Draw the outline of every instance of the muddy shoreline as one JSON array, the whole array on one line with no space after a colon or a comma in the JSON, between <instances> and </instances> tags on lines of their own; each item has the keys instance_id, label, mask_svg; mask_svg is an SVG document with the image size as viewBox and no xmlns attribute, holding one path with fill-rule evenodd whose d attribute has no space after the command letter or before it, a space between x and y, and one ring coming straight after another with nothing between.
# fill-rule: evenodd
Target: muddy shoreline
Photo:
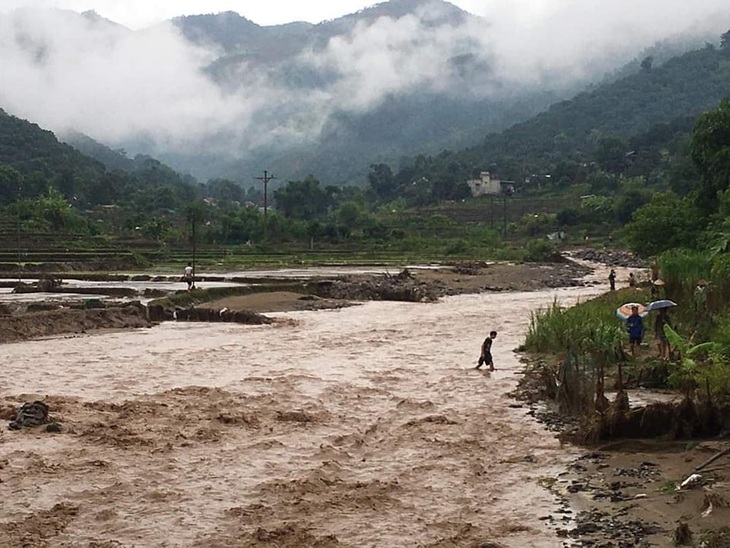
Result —
<instances>
[{"instance_id":1,"label":"muddy shoreline","mask_svg":"<svg viewBox=\"0 0 730 548\"><path fill-rule=\"evenodd\" d=\"M527 291L583 285L582 279L590 269L571 261L561 263L533 264L490 264L482 262L459 263L438 268L402 269L394 274L364 274L332 276L298 280L271 280L255 275L231 278L234 285L227 287L210 287L211 282L220 282L224 277L212 274L199 277L198 290L191 292L178 289L144 307L134 300L119 304L119 296L132 299L155 294L154 282L170 282L168 276L106 274L94 273L81 277L87 280L151 282L138 296L128 287L69 288L55 275L45 275L37 283L20 283L18 294L42 293L45 297L25 306L14 303L0 303L0 344L64 334L83 333L96 329L116 329L149 327L161 321L218 321L259 324L268 321L260 316L274 312L335 309L373 300L388 300L412 302L432 302L449 295L486 292ZM75 305L53 301L54 291L59 295L75 293L87 296ZM180 288L185 286L176 279Z\"/></svg>"}]
</instances>

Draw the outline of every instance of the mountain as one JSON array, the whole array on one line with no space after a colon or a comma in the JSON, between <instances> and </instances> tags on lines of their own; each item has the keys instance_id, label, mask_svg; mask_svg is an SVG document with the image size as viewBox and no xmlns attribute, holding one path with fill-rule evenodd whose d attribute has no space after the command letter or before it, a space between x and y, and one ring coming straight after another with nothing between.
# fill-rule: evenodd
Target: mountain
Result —
<instances>
[{"instance_id":1,"label":"mountain","mask_svg":"<svg viewBox=\"0 0 730 548\"><path fill-rule=\"evenodd\" d=\"M715 108L720 101L730 95L730 47L721 49L708 45L702 48L671 59L661 66L648 68L637 73L581 93L570 100L557 103L531 120L517 124L505 131L487 136L483 143L464 152L467 157L482 158L480 162L487 165L506 158L530 158L533 163L548 163L557 158L579 157L595 150L600 139L606 137L625 139L648 130L654 125L684 117L692 118L707 110Z\"/></svg>"},{"instance_id":2,"label":"mountain","mask_svg":"<svg viewBox=\"0 0 730 548\"><path fill-rule=\"evenodd\" d=\"M526 121L516 124L505 130L487 135L480 144L456 151L405 163L395 180L410 181L428 173L438 173L440 177L464 181L483 171L490 171L505 179L517 181L520 190L526 190L539 179L545 180L545 174L552 174L553 184L568 185L574 182L574 174L597 160L606 171L628 175L647 177L669 157L669 150L685 147L695 120L699 114L717 107L720 101L730 96L730 47L707 46L676 57L657 67L646 64L638 72L594 87L578 94L572 99L556 103L544 112ZM683 166L675 165L667 183L684 193L693 179L682 172ZM421 171L413 169L417 163Z\"/></svg>"},{"instance_id":3,"label":"mountain","mask_svg":"<svg viewBox=\"0 0 730 548\"><path fill-rule=\"evenodd\" d=\"M162 159L184 171L195 174L240 179L242 174L253 174L265 168L275 170L282 182L313 174L325 181L337 184L363 179L370 164L382 161L395 163L402 157L419 153L433 153L445 147L460 148L481 138L488 131L501 129L539 112L565 95L567 91L550 86L546 89L505 89L492 73L492 62L473 36L474 29L488 29L488 22L442 0L391 0L340 18L318 24L298 23L263 28L233 12L175 18L172 22L187 39L198 45L215 45L222 53L205 69L211 78L230 94L244 89L247 83L266 82L262 93L289 94L280 107L258 115L255 127L283 128L288 134L291 123L297 125L300 136L292 139L274 139L243 146L236 157L212 154L195 156L159 153ZM442 67L433 80L383 93L361 106L333 105L311 106L309 97L339 93L340 87L369 85L366 80L381 77L376 71L361 83L348 81L352 76L330 62L330 57L338 55L338 47L358 49L375 26L398 25L428 33L455 35L452 47L444 48L443 57L437 60ZM405 63L410 47L437 48L428 38L414 37L400 45L388 46ZM478 90L485 87L496 89L485 98ZM307 116L325 110L325 114L312 120ZM460 28L472 30L457 37ZM300 127L312 123L311 131Z\"/></svg>"},{"instance_id":4,"label":"mountain","mask_svg":"<svg viewBox=\"0 0 730 548\"><path fill-rule=\"evenodd\" d=\"M118 170L134 175L145 177L148 171L165 172L170 180L179 180L189 184L198 184L192 176L179 174L171 167L148 155L138 153L134 158L130 158L124 150L114 150L81 133L71 131L60 135L61 140L86 156L103 164L106 169L111 171Z\"/></svg>"},{"instance_id":5,"label":"mountain","mask_svg":"<svg viewBox=\"0 0 730 548\"><path fill-rule=\"evenodd\" d=\"M118 152L112 151L86 137L76 136L77 141L84 143L80 145L110 163L110 170L102 162L90 157L73 147L58 140L54 133L26 120L10 115L0 108L0 204L13 202L20 196L28 198L46 194L50 188L55 188L71 203L82 209L111 204L124 205L138 211L170 210L185 204L195 196L197 182L189 177L182 176L171 168L148 156L137 155L134 160L126 159Z\"/></svg>"},{"instance_id":6,"label":"mountain","mask_svg":"<svg viewBox=\"0 0 730 548\"><path fill-rule=\"evenodd\" d=\"M351 43L370 26L386 20L397 22L406 18L417 19L422 30L436 34L449 29L468 29L459 52L446 50L445 69L437 86L421 86L387 93L364 109L333 108L316 135L299 141L255 144L233 159L224 155L201 158L161 155L172 165L196 173L202 160L206 167L215 166L216 175L236 180L265 168L276 171L283 181L302 178L311 173L331 184L362 180L370 165L382 162L398 166L404 157L464 148L490 134L531 118L556 102L572 96L592 80L609 83L639 72L642 59L650 58L656 68L671 58L717 38L701 32L672 37L639 53L636 59L608 74L595 73L582 80L566 83L547 74L534 85L514 84L497 73L496 62L472 36L475 27L488 36L491 23L442 0L392 0L331 21L318 24L300 23L264 28L234 13L176 18L173 22L188 39L200 44L215 44L223 52L208 68L210 76L226 90L236 90L246 78L262 78L276 85L277 91L321 93L338 86L344 75L317 58L326 58L339 42ZM282 122L274 116L260 118L260 125L278 126ZM485 94L471 92L486 87L492 91ZM282 115L298 116L285 108Z\"/></svg>"},{"instance_id":7,"label":"mountain","mask_svg":"<svg viewBox=\"0 0 730 548\"><path fill-rule=\"evenodd\" d=\"M642 35L641 48L626 39L606 39L580 52L571 44L553 49L553 28L543 29L543 37L512 37L511 21L476 17L443 0L393 0L320 24L299 22L265 27L233 12L176 18L146 30L132 31L93 14L30 10L0 15L0 62L7 74L0 82L0 107L61 133L73 129L109 147L92 154L122 170L129 160L108 153L121 149L153 158L200 179L229 178L247 185L265 169L277 175L275 186L313 174L327 185L364 181L370 165L383 162L397 168L410 156L462 149L546 110L551 104L570 98L594 82L596 88L643 70L641 64L650 56L652 69L659 70L667 58L708 36L703 29L668 40L650 51L644 47L654 42Z\"/></svg>"},{"instance_id":8,"label":"mountain","mask_svg":"<svg viewBox=\"0 0 730 548\"><path fill-rule=\"evenodd\" d=\"M106 170L102 164L86 156L74 148L57 140L53 132L44 129L37 125L10 115L0 108L0 166L6 166L25 176L41 176L55 181L65 175L78 176L83 175L98 176Z\"/></svg>"}]
</instances>

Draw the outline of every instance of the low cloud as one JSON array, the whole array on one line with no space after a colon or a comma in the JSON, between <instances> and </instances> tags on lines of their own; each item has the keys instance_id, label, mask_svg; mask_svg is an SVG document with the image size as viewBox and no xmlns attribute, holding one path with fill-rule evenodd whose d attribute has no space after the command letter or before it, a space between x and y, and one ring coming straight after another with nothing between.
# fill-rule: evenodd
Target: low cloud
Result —
<instances>
[{"instance_id":1,"label":"low cloud","mask_svg":"<svg viewBox=\"0 0 730 548\"><path fill-rule=\"evenodd\" d=\"M462 22L433 24L439 14L429 11L396 19L382 18L359 23L351 33L333 39L321 49L306 52L285 62L323 75L319 86L300 88L282 82L276 66L268 74L243 62L230 69L228 86L217 85L205 70L222 52L188 43L169 22L137 32L96 18L58 10L20 10L0 16L0 64L4 69L0 87L0 108L56 131L75 129L113 146L143 140L151 145L150 153L187 153L204 151L238 155L246 150L271 143L290 144L315 141L335 112L365 113L391 96L419 91L445 93L480 98L500 98L526 87L561 90L632 59L643 49L694 24L696 28L719 35L730 23L717 16L722 3L710 0L699 6L673 0L637 2L630 0L558 0L536 3L537 11L526 13L526 0L492 0L484 18L468 17Z\"/></svg>"}]
</instances>

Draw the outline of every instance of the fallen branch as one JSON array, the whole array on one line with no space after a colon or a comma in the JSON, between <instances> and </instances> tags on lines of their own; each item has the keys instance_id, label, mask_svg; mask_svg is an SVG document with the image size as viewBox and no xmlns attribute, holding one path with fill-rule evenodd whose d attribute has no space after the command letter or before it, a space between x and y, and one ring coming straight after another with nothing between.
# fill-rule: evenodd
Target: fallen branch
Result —
<instances>
[{"instance_id":1,"label":"fallen branch","mask_svg":"<svg viewBox=\"0 0 730 548\"><path fill-rule=\"evenodd\" d=\"M702 470L707 466L725 455L730 454L730 446L716 454L705 462L694 469L696 471Z\"/></svg>"}]
</instances>

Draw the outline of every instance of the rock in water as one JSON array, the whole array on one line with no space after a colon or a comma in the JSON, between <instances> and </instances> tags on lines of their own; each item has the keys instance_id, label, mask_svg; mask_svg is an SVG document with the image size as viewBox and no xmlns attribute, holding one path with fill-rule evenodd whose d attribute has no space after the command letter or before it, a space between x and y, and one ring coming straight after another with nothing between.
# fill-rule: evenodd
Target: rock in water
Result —
<instances>
[{"instance_id":1,"label":"rock in water","mask_svg":"<svg viewBox=\"0 0 730 548\"><path fill-rule=\"evenodd\" d=\"M8 428L12 430L18 430L25 427L31 427L38 426L45 423L48 419L49 409L48 405L41 401L35 401L23 404L17 413L15 420L8 424Z\"/></svg>"}]
</instances>

